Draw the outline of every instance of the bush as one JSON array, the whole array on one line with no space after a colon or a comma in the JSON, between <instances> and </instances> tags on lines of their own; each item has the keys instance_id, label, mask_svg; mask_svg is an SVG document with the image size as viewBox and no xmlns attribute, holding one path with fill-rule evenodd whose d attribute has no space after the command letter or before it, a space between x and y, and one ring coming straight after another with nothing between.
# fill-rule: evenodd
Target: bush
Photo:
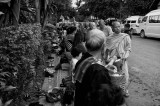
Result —
<instances>
[{"instance_id":1,"label":"bush","mask_svg":"<svg viewBox=\"0 0 160 106\"><path fill-rule=\"evenodd\" d=\"M35 84L37 77L40 80L38 84L41 85L43 80L42 73L45 66L44 65L44 60L43 47L42 43L43 41L41 35L41 28L40 24L24 24L17 27L13 26L1 29L0 42L0 95L1 93L0 98L2 98L3 103L4 102L10 99L13 99L13 103L12 101L13 106L18 106L29 99L31 91L34 92L32 87L36 88L40 88L38 87L33 87L37 85ZM10 90L5 93L4 92L8 86L12 86L12 88L16 88L14 90ZM10 98L5 98L8 97Z\"/></svg>"}]
</instances>

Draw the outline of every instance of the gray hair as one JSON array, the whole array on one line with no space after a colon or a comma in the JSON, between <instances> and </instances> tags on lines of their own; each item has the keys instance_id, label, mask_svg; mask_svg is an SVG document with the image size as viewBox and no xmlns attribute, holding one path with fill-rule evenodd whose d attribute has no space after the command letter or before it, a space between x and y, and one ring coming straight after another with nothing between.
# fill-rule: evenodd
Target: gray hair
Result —
<instances>
[{"instance_id":1,"label":"gray hair","mask_svg":"<svg viewBox=\"0 0 160 106\"><path fill-rule=\"evenodd\" d=\"M88 51L96 51L102 48L103 44L105 43L105 39L106 39L105 35L101 30L97 29L92 29L94 30L89 31L87 34L86 44L85 45Z\"/></svg>"}]
</instances>

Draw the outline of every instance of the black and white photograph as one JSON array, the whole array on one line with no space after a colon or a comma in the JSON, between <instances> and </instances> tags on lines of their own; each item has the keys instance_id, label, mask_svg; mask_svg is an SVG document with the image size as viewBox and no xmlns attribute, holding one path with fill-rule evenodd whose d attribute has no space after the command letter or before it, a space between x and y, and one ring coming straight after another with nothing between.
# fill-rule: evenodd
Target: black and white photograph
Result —
<instances>
[{"instance_id":1,"label":"black and white photograph","mask_svg":"<svg viewBox=\"0 0 160 106\"><path fill-rule=\"evenodd\" d=\"M0 0L0 106L160 106L160 0Z\"/></svg>"}]
</instances>

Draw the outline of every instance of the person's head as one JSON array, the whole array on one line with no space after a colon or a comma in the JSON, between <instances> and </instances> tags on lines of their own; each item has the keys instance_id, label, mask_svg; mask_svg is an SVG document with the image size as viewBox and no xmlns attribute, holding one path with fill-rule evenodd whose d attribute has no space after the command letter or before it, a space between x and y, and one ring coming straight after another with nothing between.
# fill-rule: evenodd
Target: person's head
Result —
<instances>
[{"instance_id":1,"label":"person's head","mask_svg":"<svg viewBox=\"0 0 160 106\"><path fill-rule=\"evenodd\" d=\"M103 21L102 18L99 22L100 29L101 27L102 29L105 25L104 19Z\"/></svg>"},{"instance_id":2,"label":"person's head","mask_svg":"<svg viewBox=\"0 0 160 106\"><path fill-rule=\"evenodd\" d=\"M85 45L87 49L88 52L95 52L101 50L104 45L106 37L105 39L105 35L101 30L97 29L92 29L94 30L90 30L87 34L86 42Z\"/></svg>"},{"instance_id":3,"label":"person's head","mask_svg":"<svg viewBox=\"0 0 160 106\"><path fill-rule=\"evenodd\" d=\"M76 33L77 32L77 28L73 26L69 26L71 27L68 27L66 31L67 31L67 38L73 41Z\"/></svg>"},{"instance_id":4,"label":"person's head","mask_svg":"<svg viewBox=\"0 0 160 106\"><path fill-rule=\"evenodd\" d=\"M77 31L74 38L73 43L74 47L75 46L80 43L81 43L85 40L85 36L83 31L81 30L77 30Z\"/></svg>"},{"instance_id":5,"label":"person's head","mask_svg":"<svg viewBox=\"0 0 160 106\"><path fill-rule=\"evenodd\" d=\"M109 20L106 20L105 23L107 25L109 25Z\"/></svg>"},{"instance_id":6,"label":"person's head","mask_svg":"<svg viewBox=\"0 0 160 106\"><path fill-rule=\"evenodd\" d=\"M83 51L79 48L76 47L72 48L71 53L71 54L73 58L75 58L80 57L80 55L82 52Z\"/></svg>"},{"instance_id":7,"label":"person's head","mask_svg":"<svg viewBox=\"0 0 160 106\"><path fill-rule=\"evenodd\" d=\"M79 30L83 30L84 28L84 23L80 22L82 23L79 23Z\"/></svg>"},{"instance_id":8,"label":"person's head","mask_svg":"<svg viewBox=\"0 0 160 106\"><path fill-rule=\"evenodd\" d=\"M113 32L117 34L121 33L121 26L120 22L116 21L115 20L112 24L112 28Z\"/></svg>"},{"instance_id":9,"label":"person's head","mask_svg":"<svg viewBox=\"0 0 160 106\"><path fill-rule=\"evenodd\" d=\"M95 22L90 22L89 25L90 29L93 30L91 29L96 29L97 28Z\"/></svg>"},{"instance_id":10,"label":"person's head","mask_svg":"<svg viewBox=\"0 0 160 106\"><path fill-rule=\"evenodd\" d=\"M97 27L99 24L99 20L96 20L94 21Z\"/></svg>"},{"instance_id":11,"label":"person's head","mask_svg":"<svg viewBox=\"0 0 160 106\"><path fill-rule=\"evenodd\" d=\"M69 27L67 29L67 34L71 34L76 33L77 28L73 26Z\"/></svg>"},{"instance_id":12,"label":"person's head","mask_svg":"<svg viewBox=\"0 0 160 106\"><path fill-rule=\"evenodd\" d=\"M84 25L87 30L89 27L89 22L85 22L85 24Z\"/></svg>"},{"instance_id":13,"label":"person's head","mask_svg":"<svg viewBox=\"0 0 160 106\"><path fill-rule=\"evenodd\" d=\"M125 29L130 29L130 23L129 25L128 23L124 25Z\"/></svg>"}]
</instances>

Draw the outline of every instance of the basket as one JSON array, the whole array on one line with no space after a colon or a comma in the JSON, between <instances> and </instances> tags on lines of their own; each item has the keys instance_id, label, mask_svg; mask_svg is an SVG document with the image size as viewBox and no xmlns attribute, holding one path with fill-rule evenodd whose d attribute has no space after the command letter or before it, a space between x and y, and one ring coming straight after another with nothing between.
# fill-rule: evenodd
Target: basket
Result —
<instances>
[{"instance_id":1,"label":"basket","mask_svg":"<svg viewBox=\"0 0 160 106\"><path fill-rule=\"evenodd\" d=\"M125 84L126 80L124 75L118 74L113 74L111 75L110 75L112 83L117 84L115 85L119 86L123 84Z\"/></svg>"}]
</instances>

